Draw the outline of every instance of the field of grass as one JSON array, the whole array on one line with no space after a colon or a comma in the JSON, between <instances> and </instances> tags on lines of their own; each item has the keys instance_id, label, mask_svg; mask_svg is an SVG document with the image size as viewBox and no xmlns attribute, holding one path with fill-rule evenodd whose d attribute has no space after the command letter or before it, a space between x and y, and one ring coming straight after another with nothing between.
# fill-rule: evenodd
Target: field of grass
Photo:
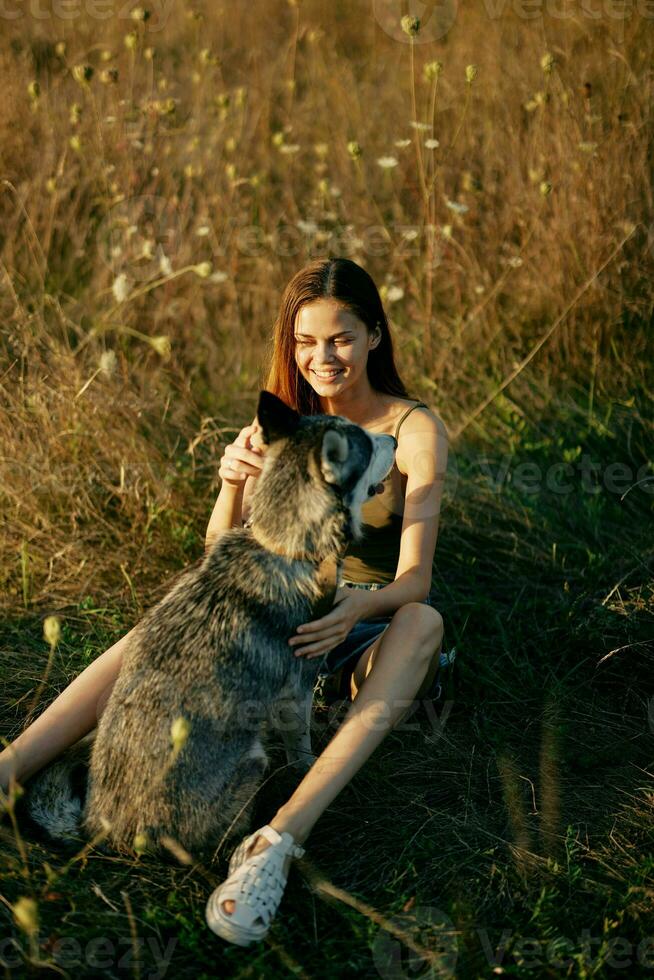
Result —
<instances>
[{"instance_id":1,"label":"field of grass","mask_svg":"<svg viewBox=\"0 0 654 980\"><path fill-rule=\"evenodd\" d=\"M223 447L251 419L266 371L270 333L285 282L306 262L321 255L346 255L366 267L382 290L402 375L412 395L431 403L451 432L450 460L436 556L447 646L458 646L457 675L443 702L420 709L387 738L315 826L266 942L246 950L221 942L204 925L204 903L227 866L207 868L51 846L6 808L0 826L0 963L6 976L265 977L630 977L654 973L654 690L653 132L654 34L647 4L442 3L413 37L399 26L404 5L384 0L163 4L147 7L80 3L3 6L0 57L0 736L10 740L89 662L132 626L178 570L201 554ZM264 824L294 788L279 749L275 771L259 794L255 819ZM313 737L318 750L332 737L339 715L318 702ZM51 658L42 622L56 613L62 633Z\"/></svg>"}]
</instances>

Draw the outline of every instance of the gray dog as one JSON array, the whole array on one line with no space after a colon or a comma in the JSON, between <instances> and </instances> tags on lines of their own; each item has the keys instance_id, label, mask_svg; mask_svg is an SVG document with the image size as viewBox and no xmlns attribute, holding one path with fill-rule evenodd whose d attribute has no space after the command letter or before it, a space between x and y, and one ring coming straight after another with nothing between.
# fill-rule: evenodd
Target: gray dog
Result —
<instances>
[{"instance_id":1,"label":"gray dog","mask_svg":"<svg viewBox=\"0 0 654 980\"><path fill-rule=\"evenodd\" d=\"M256 414L268 449L252 497L250 526L225 531L204 556L181 574L167 594L139 622L97 729L28 783L26 797L29 815L53 837L74 837L82 825L87 834L103 834L116 849L159 848L172 840L193 854L217 847L226 840L249 831L253 798L262 782L268 761L263 740L270 723L282 733L288 761L304 772L313 762L309 725L314 687L321 660L295 657L288 641L299 624L313 620L333 607L337 566L350 540L362 538L361 505L392 467L396 442L392 436L371 434L341 416L301 416L268 391L261 391ZM87 791L75 791L80 775Z\"/></svg>"}]
</instances>

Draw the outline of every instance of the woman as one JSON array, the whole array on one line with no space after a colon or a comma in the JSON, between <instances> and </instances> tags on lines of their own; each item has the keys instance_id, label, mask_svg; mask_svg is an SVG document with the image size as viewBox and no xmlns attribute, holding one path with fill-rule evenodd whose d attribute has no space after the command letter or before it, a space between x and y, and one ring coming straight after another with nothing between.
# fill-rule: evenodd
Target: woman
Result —
<instances>
[{"instance_id":1,"label":"woman","mask_svg":"<svg viewBox=\"0 0 654 980\"><path fill-rule=\"evenodd\" d=\"M288 800L269 823L244 839L231 857L228 878L208 899L207 920L212 931L242 946L265 937L281 900L292 858L304 854L303 844L316 821L413 703L434 693L443 633L443 620L432 604L431 578L447 452L447 435L442 422L423 404L410 399L394 365L392 341L380 297L371 277L352 260L337 258L314 261L295 275L285 289L272 340L272 364L265 387L303 414L323 413L343 416L373 431L393 433L398 442L395 464L375 497L363 505L365 540L347 549L333 609L319 619L302 625L288 643L294 656L322 657L321 674L339 673L342 685L347 682L352 703L337 732ZM96 725L116 678L131 631L94 661L10 747L0 754L0 786L7 788L11 775L22 782ZM263 449L256 419L226 448L220 465L221 489L207 528L206 541L210 546L222 531L247 521L252 486L261 469Z\"/></svg>"}]
</instances>

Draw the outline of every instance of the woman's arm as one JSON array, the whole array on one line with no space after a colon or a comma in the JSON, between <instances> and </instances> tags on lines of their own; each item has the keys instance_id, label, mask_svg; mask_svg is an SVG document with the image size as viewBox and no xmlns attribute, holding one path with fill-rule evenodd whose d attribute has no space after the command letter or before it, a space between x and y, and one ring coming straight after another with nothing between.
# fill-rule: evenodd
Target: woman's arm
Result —
<instances>
[{"instance_id":1,"label":"woman's arm","mask_svg":"<svg viewBox=\"0 0 654 980\"><path fill-rule=\"evenodd\" d=\"M376 590L359 590L342 587L337 590L334 608L324 616L299 626L298 631L288 642L297 655L311 657L320 656L334 647L358 620L391 615L404 605L424 600L429 594L448 452L447 430L441 420L428 410L416 409L407 418L399 433L396 460L400 472L406 475L406 481L399 557L394 581Z\"/></svg>"},{"instance_id":2,"label":"woman's arm","mask_svg":"<svg viewBox=\"0 0 654 980\"><path fill-rule=\"evenodd\" d=\"M205 545L207 549L213 545L222 532L234 527L242 527L241 513L244 494L243 486L239 487L223 482L208 524L205 536Z\"/></svg>"},{"instance_id":3,"label":"woman's arm","mask_svg":"<svg viewBox=\"0 0 654 980\"><path fill-rule=\"evenodd\" d=\"M260 460L265 450L256 416L253 422L242 431L232 445L227 447L226 455L232 447L239 446L249 457L249 469L253 471L238 485L224 479L205 534L205 545L207 550L213 545L221 533L234 527L242 527L249 515L249 503L254 483L258 477L262 462L256 462L259 469L255 474L252 465L256 458ZM247 472L240 463L239 468L242 474ZM253 457L253 452L258 455Z\"/></svg>"},{"instance_id":4,"label":"woman's arm","mask_svg":"<svg viewBox=\"0 0 654 980\"><path fill-rule=\"evenodd\" d=\"M125 651L135 627L98 657L64 689L46 710L8 746L0 754L0 789L6 793L12 774L19 783L23 782L96 726L118 675Z\"/></svg>"},{"instance_id":5,"label":"woman's arm","mask_svg":"<svg viewBox=\"0 0 654 980\"><path fill-rule=\"evenodd\" d=\"M266 450L256 416L253 421L244 431L243 429L234 446L238 445L243 432L252 429L247 436L248 449L256 453L259 459L257 471L250 473L240 485L234 485L224 479L206 531L205 544L207 549L213 544L222 532L234 527L241 527L250 516L250 502L256 479L258 479L263 462L262 458ZM254 461L250 452L250 464Z\"/></svg>"},{"instance_id":6,"label":"woman's arm","mask_svg":"<svg viewBox=\"0 0 654 980\"><path fill-rule=\"evenodd\" d=\"M394 582L376 591L367 592L369 602L367 618L391 614L403 604L424 599L429 593L431 585L432 567L438 533L441 507L448 456L448 432L442 420L428 409L418 408L409 414L399 433L396 460L400 472L406 475L406 483L399 558Z\"/></svg>"}]
</instances>

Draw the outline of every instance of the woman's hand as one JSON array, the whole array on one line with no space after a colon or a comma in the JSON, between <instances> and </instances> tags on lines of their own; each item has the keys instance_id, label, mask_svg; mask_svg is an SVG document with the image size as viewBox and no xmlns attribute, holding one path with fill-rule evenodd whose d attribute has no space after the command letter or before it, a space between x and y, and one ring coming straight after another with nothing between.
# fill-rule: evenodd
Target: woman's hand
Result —
<instances>
[{"instance_id":1,"label":"woman's hand","mask_svg":"<svg viewBox=\"0 0 654 980\"><path fill-rule=\"evenodd\" d=\"M248 476L258 477L261 472L266 447L261 436L261 429L257 421L241 429L233 443L227 445L222 456L218 473L222 481L236 487L244 487Z\"/></svg>"},{"instance_id":2,"label":"woman's hand","mask_svg":"<svg viewBox=\"0 0 654 980\"><path fill-rule=\"evenodd\" d=\"M342 585L336 590L333 609L321 618L298 626L296 634L287 641L294 650L294 656L305 656L309 659L323 655L343 641L356 623L367 617L369 610L369 597L366 590L352 589Z\"/></svg>"}]
</instances>

